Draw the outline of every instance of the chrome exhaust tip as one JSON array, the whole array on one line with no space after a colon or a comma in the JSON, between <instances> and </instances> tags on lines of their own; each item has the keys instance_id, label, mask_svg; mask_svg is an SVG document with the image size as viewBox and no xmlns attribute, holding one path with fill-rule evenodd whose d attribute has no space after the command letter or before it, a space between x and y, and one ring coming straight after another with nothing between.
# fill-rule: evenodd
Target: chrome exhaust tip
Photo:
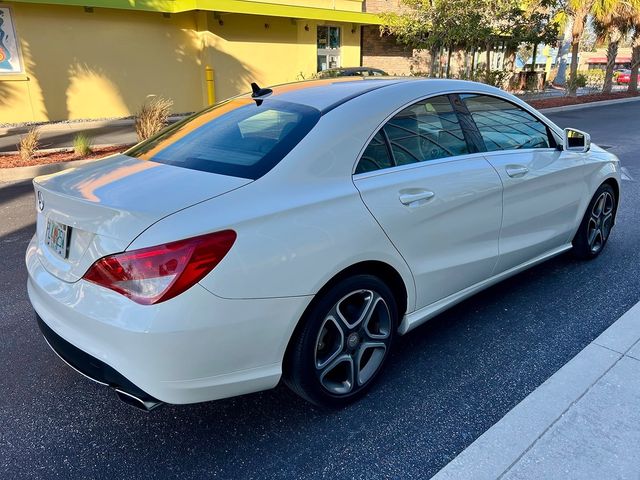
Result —
<instances>
[{"instance_id":1,"label":"chrome exhaust tip","mask_svg":"<svg viewBox=\"0 0 640 480\"><path fill-rule=\"evenodd\" d=\"M164 403L159 401L153 400L145 400L122 390L116 387L115 389L116 394L120 400L129 405L147 412L149 412L162 405Z\"/></svg>"}]
</instances>

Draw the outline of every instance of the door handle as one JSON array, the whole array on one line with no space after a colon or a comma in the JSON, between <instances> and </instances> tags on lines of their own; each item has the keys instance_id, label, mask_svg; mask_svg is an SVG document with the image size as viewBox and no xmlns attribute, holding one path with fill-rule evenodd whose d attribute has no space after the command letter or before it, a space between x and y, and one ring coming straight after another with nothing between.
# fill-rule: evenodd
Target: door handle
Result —
<instances>
[{"instance_id":1,"label":"door handle","mask_svg":"<svg viewBox=\"0 0 640 480\"><path fill-rule=\"evenodd\" d=\"M506 166L506 171L509 176L513 178L515 177L519 177L523 176L529 172L528 168L524 166Z\"/></svg>"},{"instance_id":2,"label":"door handle","mask_svg":"<svg viewBox=\"0 0 640 480\"><path fill-rule=\"evenodd\" d=\"M399 197L400 202L405 205L410 205L420 201L425 201L430 199L434 197L435 193L431 191L425 190L417 190L419 191L404 192L404 194L401 190Z\"/></svg>"}]
</instances>

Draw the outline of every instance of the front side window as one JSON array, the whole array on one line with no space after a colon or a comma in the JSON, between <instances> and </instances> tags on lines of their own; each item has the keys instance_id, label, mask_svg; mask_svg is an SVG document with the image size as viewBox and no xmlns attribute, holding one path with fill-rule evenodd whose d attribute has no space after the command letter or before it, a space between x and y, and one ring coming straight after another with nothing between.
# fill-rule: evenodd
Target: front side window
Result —
<instances>
[{"instance_id":1,"label":"front side window","mask_svg":"<svg viewBox=\"0 0 640 480\"><path fill-rule=\"evenodd\" d=\"M185 121L170 127L160 134L134 147L125 153L130 156L161 163L219 174L255 179L260 177L274 166L304 138L320 118L320 111L307 106L270 99L259 102L249 99L235 99L209 108Z\"/></svg>"},{"instance_id":2,"label":"front side window","mask_svg":"<svg viewBox=\"0 0 640 480\"><path fill-rule=\"evenodd\" d=\"M492 151L535 148L549 148L553 146L550 134L545 124L521 108L507 101L494 97L472 94L466 94L461 96L475 123L484 142L487 151Z\"/></svg>"},{"instance_id":3,"label":"front side window","mask_svg":"<svg viewBox=\"0 0 640 480\"><path fill-rule=\"evenodd\" d=\"M402 110L386 123L381 131L372 140L365 150L356 170L357 173L395 166L427 161L470 153L456 114L447 96L440 96L416 103ZM382 141L386 143L382 149ZM388 160L384 158L388 154Z\"/></svg>"}]
</instances>

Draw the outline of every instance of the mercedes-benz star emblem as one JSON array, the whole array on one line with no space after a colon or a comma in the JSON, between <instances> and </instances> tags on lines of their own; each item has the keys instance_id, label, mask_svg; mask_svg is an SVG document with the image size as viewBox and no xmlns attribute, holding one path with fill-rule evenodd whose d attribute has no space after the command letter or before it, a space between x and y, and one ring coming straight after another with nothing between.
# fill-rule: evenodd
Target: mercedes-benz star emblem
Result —
<instances>
[{"instance_id":1,"label":"mercedes-benz star emblem","mask_svg":"<svg viewBox=\"0 0 640 480\"><path fill-rule=\"evenodd\" d=\"M45 206L44 199L42 192L38 190L37 193L37 201L38 209L41 211L43 211Z\"/></svg>"}]
</instances>

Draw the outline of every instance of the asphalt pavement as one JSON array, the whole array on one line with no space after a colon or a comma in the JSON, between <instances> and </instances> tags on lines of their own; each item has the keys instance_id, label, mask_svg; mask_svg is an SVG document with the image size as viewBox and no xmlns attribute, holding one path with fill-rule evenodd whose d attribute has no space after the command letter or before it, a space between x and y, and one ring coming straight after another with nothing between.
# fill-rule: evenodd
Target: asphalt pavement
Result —
<instances>
[{"instance_id":1,"label":"asphalt pavement","mask_svg":"<svg viewBox=\"0 0 640 480\"><path fill-rule=\"evenodd\" d=\"M0 478L91 478L102 479L137 478L428 478L438 471L606 329L640 299L640 188L637 182L626 179L617 223L604 253L592 262L579 262L566 254L525 272L462 303L400 339L383 376L367 397L351 407L333 413L315 409L281 386L274 390L232 399L187 406L165 406L147 415L123 404L109 390L92 383L68 368L51 352L39 333L26 295L23 253L34 229L34 201L29 183L0 185L0 251L4 260L0 275L0 438ZM640 106L638 102L548 114L556 123L589 131L593 140L619 155L629 178L640 178Z\"/></svg>"}]
</instances>

